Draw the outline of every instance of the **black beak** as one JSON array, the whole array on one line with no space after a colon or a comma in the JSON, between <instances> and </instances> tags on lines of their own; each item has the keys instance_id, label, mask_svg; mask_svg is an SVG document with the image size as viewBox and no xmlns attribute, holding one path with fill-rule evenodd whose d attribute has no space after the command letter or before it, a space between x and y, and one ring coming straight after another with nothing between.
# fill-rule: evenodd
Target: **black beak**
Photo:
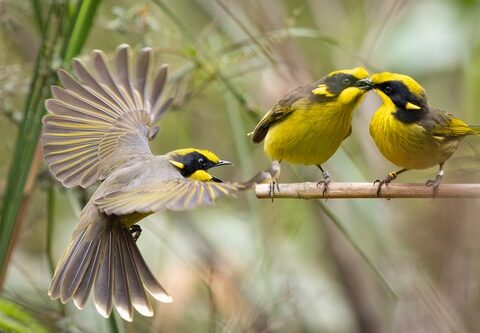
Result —
<instances>
[{"instance_id":1,"label":"black beak","mask_svg":"<svg viewBox=\"0 0 480 333\"><path fill-rule=\"evenodd\" d=\"M374 86L371 81L367 78L367 79L360 80L356 82L354 86L362 90L370 90L374 88Z\"/></svg>"},{"instance_id":2,"label":"black beak","mask_svg":"<svg viewBox=\"0 0 480 333\"><path fill-rule=\"evenodd\" d=\"M214 176L213 175L211 181L218 182L224 182L222 180Z\"/></svg>"},{"instance_id":3,"label":"black beak","mask_svg":"<svg viewBox=\"0 0 480 333\"><path fill-rule=\"evenodd\" d=\"M234 165L230 162L225 160L219 160L217 164L216 163L214 167L216 167L226 165Z\"/></svg>"},{"instance_id":4,"label":"black beak","mask_svg":"<svg viewBox=\"0 0 480 333\"><path fill-rule=\"evenodd\" d=\"M215 167L227 165L234 165L229 161L224 160L220 160L212 167ZM223 182L222 180L214 176L213 175L211 181L218 182Z\"/></svg>"}]
</instances>

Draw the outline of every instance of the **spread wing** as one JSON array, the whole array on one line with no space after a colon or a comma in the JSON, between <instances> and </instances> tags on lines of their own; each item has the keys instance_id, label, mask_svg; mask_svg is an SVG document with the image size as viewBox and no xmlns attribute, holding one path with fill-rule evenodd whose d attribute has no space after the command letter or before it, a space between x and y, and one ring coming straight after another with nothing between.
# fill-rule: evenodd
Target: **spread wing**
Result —
<instances>
[{"instance_id":1,"label":"spread wing","mask_svg":"<svg viewBox=\"0 0 480 333\"><path fill-rule=\"evenodd\" d=\"M64 88L53 86L52 91L53 98L46 101L45 106L51 114L43 117L42 143L44 158L55 177L68 187L76 186L89 187L97 181L105 179L111 172L152 154L147 143L153 138L158 130L154 125L171 104L171 98L165 99L161 98L167 75L167 68L164 64L153 79L149 77L153 63L153 51L149 48L142 49L132 69L132 51L128 45L124 44L118 47L111 67L108 62L104 53L97 50L92 53L92 72L77 58L72 63L77 79L63 70L58 70L58 76Z\"/></svg>"},{"instance_id":2,"label":"spread wing","mask_svg":"<svg viewBox=\"0 0 480 333\"><path fill-rule=\"evenodd\" d=\"M115 214L120 216L130 214L135 212L142 213L151 213L160 211L165 209L176 210L181 210L192 209L200 205L213 205L218 197L222 195L234 195L235 192L242 189L242 185L236 183L218 182L205 182L180 178L166 181L159 181L130 190L113 192L100 197L94 201L101 211L109 215Z\"/></svg>"}]
</instances>

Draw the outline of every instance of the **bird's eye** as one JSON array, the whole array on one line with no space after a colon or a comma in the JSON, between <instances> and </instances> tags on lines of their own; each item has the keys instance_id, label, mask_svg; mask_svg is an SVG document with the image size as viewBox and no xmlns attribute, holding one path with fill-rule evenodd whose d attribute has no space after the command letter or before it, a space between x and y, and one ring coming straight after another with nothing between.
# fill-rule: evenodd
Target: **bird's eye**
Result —
<instances>
[{"instance_id":1,"label":"bird's eye","mask_svg":"<svg viewBox=\"0 0 480 333\"><path fill-rule=\"evenodd\" d=\"M204 166L206 163L204 158L200 158L199 157L198 162L200 165L200 166Z\"/></svg>"},{"instance_id":2,"label":"bird's eye","mask_svg":"<svg viewBox=\"0 0 480 333\"><path fill-rule=\"evenodd\" d=\"M344 78L343 80L343 84L347 86L351 84L351 79L349 78Z\"/></svg>"},{"instance_id":3,"label":"bird's eye","mask_svg":"<svg viewBox=\"0 0 480 333\"><path fill-rule=\"evenodd\" d=\"M390 86L386 86L384 89L384 91L387 95L391 94L393 90L392 89Z\"/></svg>"}]
</instances>

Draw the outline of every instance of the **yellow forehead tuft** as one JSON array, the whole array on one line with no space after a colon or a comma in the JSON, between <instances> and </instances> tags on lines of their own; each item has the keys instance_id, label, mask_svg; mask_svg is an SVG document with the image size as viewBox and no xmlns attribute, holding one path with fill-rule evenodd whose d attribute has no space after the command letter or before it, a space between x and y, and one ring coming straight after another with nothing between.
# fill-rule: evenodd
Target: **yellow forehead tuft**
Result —
<instances>
[{"instance_id":1,"label":"yellow forehead tuft","mask_svg":"<svg viewBox=\"0 0 480 333\"><path fill-rule=\"evenodd\" d=\"M412 78L409 76L401 74L388 72L383 72L381 73L377 73L372 75L370 79L374 85L381 84L390 81L399 81L405 84L410 92L415 95L419 95L426 94L422 86Z\"/></svg>"},{"instance_id":2,"label":"yellow forehead tuft","mask_svg":"<svg viewBox=\"0 0 480 333\"><path fill-rule=\"evenodd\" d=\"M183 156L196 152L200 153L213 163L218 163L220 159L217 155L212 152L208 150L199 149L193 148L182 148L184 149L179 149L172 152L178 155Z\"/></svg>"},{"instance_id":3,"label":"yellow forehead tuft","mask_svg":"<svg viewBox=\"0 0 480 333\"><path fill-rule=\"evenodd\" d=\"M331 72L326 76L330 77L337 74L347 74L352 75L357 78L360 79L364 79L368 77L370 75L369 74L366 69L365 69L362 67L358 67L351 69L339 70Z\"/></svg>"}]
</instances>

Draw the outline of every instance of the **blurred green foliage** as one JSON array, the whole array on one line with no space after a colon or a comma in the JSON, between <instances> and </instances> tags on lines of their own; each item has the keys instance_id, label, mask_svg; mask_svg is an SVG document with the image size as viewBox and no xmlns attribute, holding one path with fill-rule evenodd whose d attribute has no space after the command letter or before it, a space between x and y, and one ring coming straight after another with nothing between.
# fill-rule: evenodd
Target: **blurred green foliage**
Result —
<instances>
[{"instance_id":1,"label":"blurred green foliage","mask_svg":"<svg viewBox=\"0 0 480 333\"><path fill-rule=\"evenodd\" d=\"M171 304L158 304L153 318L135 317L133 324L102 319L90 303L82 312L69 303L63 307L46 296L52 269L67 244L86 195L76 189L64 189L56 184L42 165L21 220L2 293L20 305L51 331L93 332L118 329L127 332L434 332L479 331L480 229L477 200L332 200L325 202L291 200L258 201L252 193L242 194L235 200L220 200L216 207L181 213L166 212L152 216L141 223L144 231L138 245L152 269L176 301ZM236 166L214 171L221 179L244 180L270 163L259 145L253 145L246 135L262 115L289 90L319 78L332 70L363 65L370 71L398 71L415 77L427 90L430 102L473 124L480 124L480 20L480 1L470 0L379 1L277 0L254 1L199 0L153 1L104 0L98 5L92 25L80 56L86 59L95 47L111 55L118 44L128 43L137 50L147 45L156 48L157 64L168 62L172 68L171 93L176 96L173 109L160 121L161 131L151 147L157 153L188 146L211 149ZM25 101L34 71L34 60L43 39L33 2L5 0L0 3L1 50L0 55L0 193L4 193ZM371 181L395 169L377 151L368 133L369 119L380 102L372 92L354 114L353 133L326 166L335 181ZM479 182L480 154L478 138L466 138L446 168L446 182ZM281 181L317 180L319 175L315 168L283 165ZM435 173L434 169L407 173L399 181L423 182ZM60 58L50 63L51 70L63 62Z\"/></svg>"},{"instance_id":2,"label":"blurred green foliage","mask_svg":"<svg viewBox=\"0 0 480 333\"><path fill-rule=\"evenodd\" d=\"M19 306L13 302L2 299L0 299L0 329L2 332L21 333L44 333L48 332L45 328L40 325Z\"/></svg>"}]
</instances>

